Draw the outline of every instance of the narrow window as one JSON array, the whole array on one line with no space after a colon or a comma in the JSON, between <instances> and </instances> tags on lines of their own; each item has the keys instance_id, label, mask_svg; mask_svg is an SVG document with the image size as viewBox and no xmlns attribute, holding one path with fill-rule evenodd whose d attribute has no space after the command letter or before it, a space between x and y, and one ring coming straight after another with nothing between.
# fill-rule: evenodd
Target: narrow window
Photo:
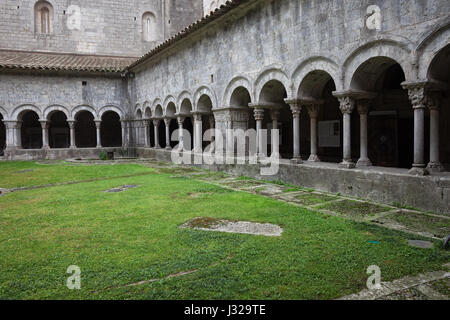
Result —
<instances>
[{"instance_id":1,"label":"narrow window","mask_svg":"<svg viewBox=\"0 0 450 320\"><path fill-rule=\"evenodd\" d=\"M46 34L50 33L50 13L48 8L47 7L43 7L41 10L41 33Z\"/></svg>"}]
</instances>

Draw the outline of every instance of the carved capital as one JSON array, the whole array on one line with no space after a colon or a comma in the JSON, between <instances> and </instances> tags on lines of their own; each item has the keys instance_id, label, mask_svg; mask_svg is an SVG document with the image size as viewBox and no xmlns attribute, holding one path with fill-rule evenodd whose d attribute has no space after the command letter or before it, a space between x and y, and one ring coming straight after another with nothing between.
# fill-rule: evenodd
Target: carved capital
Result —
<instances>
[{"instance_id":1,"label":"carved capital","mask_svg":"<svg viewBox=\"0 0 450 320\"><path fill-rule=\"evenodd\" d=\"M183 117L179 116L178 118L177 116L177 121L179 126L182 126L184 122L185 118L186 117Z\"/></svg>"},{"instance_id":2,"label":"carved capital","mask_svg":"<svg viewBox=\"0 0 450 320\"><path fill-rule=\"evenodd\" d=\"M426 82L420 82L416 83L404 83L403 86L404 89L408 90L408 93L409 99L412 105L413 109L425 109L427 106L428 102L427 91L427 87L430 85Z\"/></svg>"},{"instance_id":3,"label":"carved capital","mask_svg":"<svg viewBox=\"0 0 450 320\"><path fill-rule=\"evenodd\" d=\"M313 119L317 119L318 118L320 105L316 104L311 104L306 106L308 111L309 117Z\"/></svg>"},{"instance_id":4,"label":"carved capital","mask_svg":"<svg viewBox=\"0 0 450 320\"><path fill-rule=\"evenodd\" d=\"M427 105L430 110L439 110L441 104L442 98L441 94L438 92L431 92L433 93L429 93L427 99Z\"/></svg>"},{"instance_id":5,"label":"carved capital","mask_svg":"<svg viewBox=\"0 0 450 320\"><path fill-rule=\"evenodd\" d=\"M198 113L194 114L193 113L193 118L195 122L201 122L202 120L202 115Z\"/></svg>"},{"instance_id":6,"label":"carved capital","mask_svg":"<svg viewBox=\"0 0 450 320\"><path fill-rule=\"evenodd\" d=\"M271 113L271 118L274 122L276 120L277 122L280 118L280 111L276 110L272 110Z\"/></svg>"},{"instance_id":7,"label":"carved capital","mask_svg":"<svg viewBox=\"0 0 450 320\"><path fill-rule=\"evenodd\" d=\"M48 129L50 125L50 121L44 120L39 120L39 121L41 125L42 129Z\"/></svg>"},{"instance_id":8,"label":"carved capital","mask_svg":"<svg viewBox=\"0 0 450 320\"><path fill-rule=\"evenodd\" d=\"M165 118L164 121L166 127L169 127L170 125L170 123L172 119Z\"/></svg>"},{"instance_id":9,"label":"carved capital","mask_svg":"<svg viewBox=\"0 0 450 320\"><path fill-rule=\"evenodd\" d=\"M155 127L159 127L160 123L161 123L161 119L155 119L153 120L153 124ZM167 120L166 118L165 120Z\"/></svg>"},{"instance_id":10,"label":"carved capital","mask_svg":"<svg viewBox=\"0 0 450 320\"><path fill-rule=\"evenodd\" d=\"M343 114L351 114L353 111L355 107L355 101L351 97L345 96L347 97L338 97L338 99L340 103L340 109Z\"/></svg>"},{"instance_id":11,"label":"carved capital","mask_svg":"<svg viewBox=\"0 0 450 320\"><path fill-rule=\"evenodd\" d=\"M367 115L369 111L370 107L370 100L358 100L357 103L357 109L359 114L362 115Z\"/></svg>"},{"instance_id":12,"label":"carved capital","mask_svg":"<svg viewBox=\"0 0 450 320\"><path fill-rule=\"evenodd\" d=\"M255 108L254 111L254 117L256 121L260 121L264 120L264 109L259 108Z\"/></svg>"},{"instance_id":13,"label":"carved capital","mask_svg":"<svg viewBox=\"0 0 450 320\"><path fill-rule=\"evenodd\" d=\"M95 120L95 124L97 129L100 129L102 121L100 120Z\"/></svg>"},{"instance_id":14,"label":"carved capital","mask_svg":"<svg viewBox=\"0 0 450 320\"><path fill-rule=\"evenodd\" d=\"M68 124L70 129L75 129L75 127L76 121L67 121Z\"/></svg>"}]
</instances>

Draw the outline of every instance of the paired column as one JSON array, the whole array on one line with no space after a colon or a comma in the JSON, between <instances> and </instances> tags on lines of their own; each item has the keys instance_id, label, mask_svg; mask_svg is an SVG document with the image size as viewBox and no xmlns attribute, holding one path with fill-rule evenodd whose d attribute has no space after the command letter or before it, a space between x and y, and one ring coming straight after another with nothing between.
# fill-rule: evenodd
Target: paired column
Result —
<instances>
[{"instance_id":1,"label":"paired column","mask_svg":"<svg viewBox=\"0 0 450 320\"><path fill-rule=\"evenodd\" d=\"M293 118L293 159L291 159L292 162L297 163L302 163L302 160L300 154L300 119L302 108L299 100L285 100L286 103L290 105L291 110Z\"/></svg>"},{"instance_id":2,"label":"paired column","mask_svg":"<svg viewBox=\"0 0 450 320\"><path fill-rule=\"evenodd\" d=\"M153 119L154 131L155 144L154 148L156 149L160 149L161 148L159 142L159 126L161 122L161 120L159 119L155 119L154 121ZM167 124L166 127L167 129Z\"/></svg>"},{"instance_id":3,"label":"paired column","mask_svg":"<svg viewBox=\"0 0 450 320\"><path fill-rule=\"evenodd\" d=\"M171 140L170 133L170 125L171 119L164 119L165 126L165 130L166 146L165 150L170 150L172 149L170 144Z\"/></svg>"},{"instance_id":4,"label":"paired column","mask_svg":"<svg viewBox=\"0 0 450 320\"><path fill-rule=\"evenodd\" d=\"M102 147L101 142L101 120L95 120L96 130L97 146L95 147L100 148Z\"/></svg>"},{"instance_id":5,"label":"paired column","mask_svg":"<svg viewBox=\"0 0 450 320\"><path fill-rule=\"evenodd\" d=\"M128 146L127 139L126 131L127 127L127 122L122 120L121 119L121 123L122 139L122 145L123 147L127 147Z\"/></svg>"},{"instance_id":6,"label":"paired column","mask_svg":"<svg viewBox=\"0 0 450 320\"><path fill-rule=\"evenodd\" d=\"M202 129L203 131L202 124L202 115L197 113L198 114L193 114L194 124L194 152L197 153L201 153L202 151Z\"/></svg>"},{"instance_id":7,"label":"paired column","mask_svg":"<svg viewBox=\"0 0 450 320\"><path fill-rule=\"evenodd\" d=\"M145 148L150 148L150 141L149 130L150 124L148 119L142 121L144 121L144 126L145 134L144 138L145 144Z\"/></svg>"},{"instance_id":8,"label":"paired column","mask_svg":"<svg viewBox=\"0 0 450 320\"><path fill-rule=\"evenodd\" d=\"M75 127L75 120L69 120L67 121L70 129L70 147L71 149L75 149L76 148Z\"/></svg>"},{"instance_id":9,"label":"paired column","mask_svg":"<svg viewBox=\"0 0 450 320\"><path fill-rule=\"evenodd\" d=\"M280 157L279 150L279 133L278 131L275 135L275 131L279 129L278 124L280 116L280 111L276 110L272 110L271 112L272 126L271 140L272 146L272 152L271 157L279 158Z\"/></svg>"},{"instance_id":10,"label":"paired column","mask_svg":"<svg viewBox=\"0 0 450 320\"><path fill-rule=\"evenodd\" d=\"M258 158L260 158L264 157L263 150L264 150L263 141L263 137L262 132L264 116L264 109L260 108L255 108L254 111L254 116L256 123L257 144L257 153Z\"/></svg>"},{"instance_id":11,"label":"paired column","mask_svg":"<svg viewBox=\"0 0 450 320\"><path fill-rule=\"evenodd\" d=\"M310 118L310 137L311 143L310 156L308 160L310 162L320 162L320 159L318 155L318 148L317 125L318 121L319 109L320 105L318 104L309 104L307 107L309 116Z\"/></svg>"},{"instance_id":12,"label":"paired column","mask_svg":"<svg viewBox=\"0 0 450 320\"><path fill-rule=\"evenodd\" d=\"M351 97L347 96L338 97L340 104L340 109L343 115L343 160L340 166L346 168L354 168L355 164L352 162L351 151L351 115L353 111L355 106L355 102Z\"/></svg>"},{"instance_id":13,"label":"paired column","mask_svg":"<svg viewBox=\"0 0 450 320\"><path fill-rule=\"evenodd\" d=\"M357 108L360 118L360 158L357 163L357 166L360 167L373 166L368 156L368 114L369 110L370 102L369 100L359 100L357 103Z\"/></svg>"},{"instance_id":14,"label":"paired column","mask_svg":"<svg viewBox=\"0 0 450 320\"><path fill-rule=\"evenodd\" d=\"M39 120L40 124L41 122L42 132L42 143L43 141L42 148L45 149L49 149L49 134L48 134L50 122L46 120Z\"/></svg>"},{"instance_id":15,"label":"paired column","mask_svg":"<svg viewBox=\"0 0 450 320\"><path fill-rule=\"evenodd\" d=\"M440 103L441 97L437 93L429 94L428 101L428 106L430 113L430 161L427 167L430 171L439 172L445 171L442 165L440 161L440 143L439 120L439 113Z\"/></svg>"},{"instance_id":16,"label":"paired column","mask_svg":"<svg viewBox=\"0 0 450 320\"><path fill-rule=\"evenodd\" d=\"M184 136L183 125L185 118L185 117L180 116L178 117L177 118L179 133L179 150L182 151L184 150Z\"/></svg>"},{"instance_id":17,"label":"paired column","mask_svg":"<svg viewBox=\"0 0 450 320\"><path fill-rule=\"evenodd\" d=\"M21 145L21 136L20 132L21 132L22 121L3 121L5 125L6 129L6 149L10 149L19 148Z\"/></svg>"},{"instance_id":18,"label":"paired column","mask_svg":"<svg viewBox=\"0 0 450 320\"><path fill-rule=\"evenodd\" d=\"M410 174L419 175L425 175L429 174L426 168L424 152L425 150L425 129L424 125L425 119L425 110L427 105L427 101L426 90L427 83L406 83L403 87L408 90L408 94L414 111L414 162L410 171L409 170Z\"/></svg>"}]
</instances>

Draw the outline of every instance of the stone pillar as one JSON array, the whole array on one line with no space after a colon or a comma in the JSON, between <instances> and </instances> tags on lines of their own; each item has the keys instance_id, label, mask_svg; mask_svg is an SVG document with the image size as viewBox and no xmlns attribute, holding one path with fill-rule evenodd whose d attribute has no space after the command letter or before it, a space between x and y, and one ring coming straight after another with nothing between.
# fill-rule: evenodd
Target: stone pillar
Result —
<instances>
[{"instance_id":1,"label":"stone pillar","mask_svg":"<svg viewBox=\"0 0 450 320\"><path fill-rule=\"evenodd\" d=\"M166 146L165 150L170 150L172 149L170 144L171 140L170 133L170 125L171 119L164 119L165 127Z\"/></svg>"},{"instance_id":2,"label":"stone pillar","mask_svg":"<svg viewBox=\"0 0 450 320\"><path fill-rule=\"evenodd\" d=\"M184 150L184 142L183 137L184 139L183 125L185 118L180 116L178 117L177 118L179 133L179 150L182 151Z\"/></svg>"},{"instance_id":3,"label":"stone pillar","mask_svg":"<svg viewBox=\"0 0 450 320\"><path fill-rule=\"evenodd\" d=\"M5 120L2 122L4 122L6 130L6 149L9 150L21 147L21 137L20 130L21 132L22 121L9 121Z\"/></svg>"},{"instance_id":4,"label":"stone pillar","mask_svg":"<svg viewBox=\"0 0 450 320\"><path fill-rule=\"evenodd\" d=\"M254 111L254 116L256 123L257 143L257 154L258 158L264 157L263 153L261 152L264 150L263 145L263 140L262 131L264 116L264 109L260 108L255 108Z\"/></svg>"},{"instance_id":5,"label":"stone pillar","mask_svg":"<svg viewBox=\"0 0 450 320\"><path fill-rule=\"evenodd\" d=\"M318 143L317 130L317 126L319 111L319 104L309 104L307 107L309 116L310 118L310 135L311 143L310 156L308 160L310 162L320 162L320 158L318 156Z\"/></svg>"},{"instance_id":6,"label":"stone pillar","mask_svg":"<svg viewBox=\"0 0 450 320\"><path fill-rule=\"evenodd\" d=\"M351 114L353 111L355 106L355 102L352 98L347 96L343 96L338 98L340 105L340 109L343 114L343 160L340 166L344 168L354 168L355 164L352 162L351 151Z\"/></svg>"},{"instance_id":7,"label":"stone pillar","mask_svg":"<svg viewBox=\"0 0 450 320\"><path fill-rule=\"evenodd\" d=\"M296 100L287 100L286 98L285 102L290 105L291 113L292 111L293 121L293 157L290 162L298 163L302 163L302 161L300 153L300 119L302 108L300 101Z\"/></svg>"},{"instance_id":8,"label":"stone pillar","mask_svg":"<svg viewBox=\"0 0 450 320\"><path fill-rule=\"evenodd\" d=\"M97 146L95 147L100 148L102 147L101 142L101 120L95 120L96 129L97 145Z\"/></svg>"},{"instance_id":9,"label":"stone pillar","mask_svg":"<svg viewBox=\"0 0 450 320\"><path fill-rule=\"evenodd\" d=\"M159 126L161 122L161 120L159 119L155 119L154 121L153 119L154 130L154 134L155 144L154 148L156 149L160 149L159 136ZM167 125L166 126L167 128Z\"/></svg>"},{"instance_id":10,"label":"stone pillar","mask_svg":"<svg viewBox=\"0 0 450 320\"><path fill-rule=\"evenodd\" d=\"M127 137L126 133L127 123L125 121L121 120L121 124L122 138L122 147L126 147L128 146L127 141Z\"/></svg>"},{"instance_id":11,"label":"stone pillar","mask_svg":"<svg viewBox=\"0 0 450 320\"><path fill-rule=\"evenodd\" d=\"M150 148L150 142L149 129L150 125L149 120L145 119L147 120L143 120L144 122L145 137L144 135L145 142L145 148Z\"/></svg>"},{"instance_id":12,"label":"stone pillar","mask_svg":"<svg viewBox=\"0 0 450 320\"><path fill-rule=\"evenodd\" d=\"M422 83L414 83L404 84L404 88L408 90L408 94L414 111L414 161L412 168L409 172L414 175L428 175L429 173L426 168L424 152L425 150L425 129L424 125L425 119L425 111L427 103L426 87L426 83L424 82Z\"/></svg>"},{"instance_id":13,"label":"stone pillar","mask_svg":"<svg viewBox=\"0 0 450 320\"><path fill-rule=\"evenodd\" d=\"M368 116L370 101L366 100L359 100L357 103L357 109L360 116L360 158L357 163L357 167L362 167L373 166L368 156Z\"/></svg>"},{"instance_id":14,"label":"stone pillar","mask_svg":"<svg viewBox=\"0 0 450 320\"><path fill-rule=\"evenodd\" d=\"M194 152L197 153L201 153L202 151L202 129L203 131L202 124L202 115L200 114L195 114L193 115L194 121Z\"/></svg>"},{"instance_id":15,"label":"stone pillar","mask_svg":"<svg viewBox=\"0 0 450 320\"><path fill-rule=\"evenodd\" d=\"M46 120L39 120L40 124L41 122L42 132L42 149L49 149L49 136L48 132L50 122Z\"/></svg>"},{"instance_id":16,"label":"stone pillar","mask_svg":"<svg viewBox=\"0 0 450 320\"><path fill-rule=\"evenodd\" d=\"M278 158L280 157L279 150L279 133L276 137L274 134L274 131L279 129L278 124L278 123L280 116L280 111L276 110L272 110L271 112L272 126L272 130L274 130L271 134L272 152L271 157L275 157Z\"/></svg>"},{"instance_id":17,"label":"stone pillar","mask_svg":"<svg viewBox=\"0 0 450 320\"><path fill-rule=\"evenodd\" d=\"M74 120L69 120L67 121L70 129L70 147L71 149L75 149L76 147L75 128L75 125L76 121Z\"/></svg>"},{"instance_id":18,"label":"stone pillar","mask_svg":"<svg viewBox=\"0 0 450 320\"><path fill-rule=\"evenodd\" d=\"M433 94L428 96L428 107L430 111L430 161L427 167L430 171L436 172L440 172L444 171L444 168L440 161L440 147L439 116L440 98L437 94Z\"/></svg>"}]
</instances>

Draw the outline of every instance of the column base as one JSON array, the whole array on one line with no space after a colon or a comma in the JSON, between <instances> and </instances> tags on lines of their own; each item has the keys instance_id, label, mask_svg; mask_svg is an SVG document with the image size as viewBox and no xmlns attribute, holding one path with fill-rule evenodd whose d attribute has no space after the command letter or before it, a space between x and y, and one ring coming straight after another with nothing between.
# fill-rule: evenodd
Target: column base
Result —
<instances>
[{"instance_id":1,"label":"column base","mask_svg":"<svg viewBox=\"0 0 450 320\"><path fill-rule=\"evenodd\" d=\"M413 168L409 170L408 174L419 176L425 176L429 175L429 171L425 167L425 165L421 166L413 166Z\"/></svg>"},{"instance_id":2,"label":"column base","mask_svg":"<svg viewBox=\"0 0 450 320\"><path fill-rule=\"evenodd\" d=\"M291 159L290 162L294 164L301 164L303 163L303 159L302 161L301 157L295 157Z\"/></svg>"},{"instance_id":3,"label":"column base","mask_svg":"<svg viewBox=\"0 0 450 320\"><path fill-rule=\"evenodd\" d=\"M72 145L72 146L69 147L69 149L76 149L77 147Z\"/></svg>"},{"instance_id":4,"label":"column base","mask_svg":"<svg viewBox=\"0 0 450 320\"><path fill-rule=\"evenodd\" d=\"M359 159L356 165L358 167L367 167L372 166L372 162L368 159Z\"/></svg>"},{"instance_id":5,"label":"column base","mask_svg":"<svg viewBox=\"0 0 450 320\"><path fill-rule=\"evenodd\" d=\"M344 161L339 164L340 169L341 168L350 169L352 169L356 167L355 163L350 160L342 160Z\"/></svg>"},{"instance_id":6,"label":"column base","mask_svg":"<svg viewBox=\"0 0 450 320\"><path fill-rule=\"evenodd\" d=\"M165 147L165 150L170 151L173 149L170 147Z\"/></svg>"},{"instance_id":7,"label":"column base","mask_svg":"<svg viewBox=\"0 0 450 320\"><path fill-rule=\"evenodd\" d=\"M427 167L427 169L431 172L444 172L445 170L443 165L439 162L430 162Z\"/></svg>"},{"instance_id":8,"label":"column base","mask_svg":"<svg viewBox=\"0 0 450 320\"><path fill-rule=\"evenodd\" d=\"M321 162L320 158L316 155L313 155L311 154L308 160L308 162Z\"/></svg>"}]
</instances>

